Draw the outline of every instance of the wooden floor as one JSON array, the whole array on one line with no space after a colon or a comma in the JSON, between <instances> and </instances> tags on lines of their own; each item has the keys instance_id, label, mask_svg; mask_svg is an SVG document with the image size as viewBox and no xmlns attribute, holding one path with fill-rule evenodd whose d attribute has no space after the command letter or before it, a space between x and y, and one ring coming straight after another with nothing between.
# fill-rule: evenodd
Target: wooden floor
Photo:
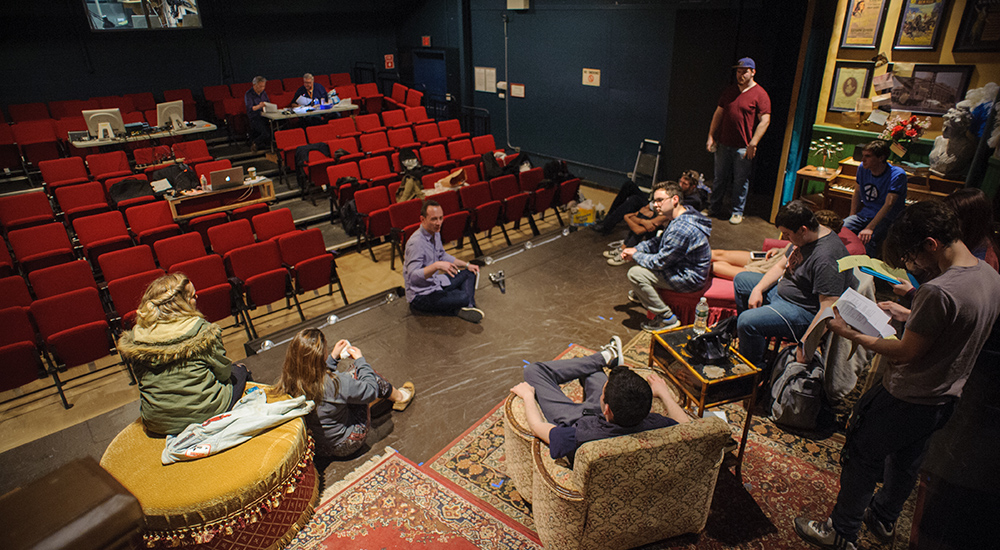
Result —
<instances>
[{"instance_id":1,"label":"wooden floor","mask_svg":"<svg viewBox=\"0 0 1000 550\"><path fill-rule=\"evenodd\" d=\"M367 449L350 459L326 467L326 483L338 479L388 444L418 463L431 457L492 408L519 379L525 361L549 359L572 342L597 348L617 333L625 342L639 331L644 315L640 308L627 303L626 267L609 267L600 254L614 237L605 237L586 229L562 237L551 213L540 226L543 237L533 237L527 227L509 233L516 246L508 250L501 233L479 241L486 255L495 255L499 262L483 271L506 270L507 294L482 280L476 295L487 316L481 325L473 325L458 319L412 315L402 299L323 329L329 339L348 338L363 350L376 369L397 385L410 379L417 385L417 398L407 411L393 414ZM137 391L119 366L98 370L99 364L69 370L63 378L79 377L67 384L67 394L74 407L65 411L51 390L21 396L3 395L0 410L0 494L40 476L75 457L88 456L99 458L115 433L138 417ZM365 253L349 252L338 258L339 271L351 303L402 285L401 268L389 269L390 246L384 245L375 248L377 263ZM247 339L241 327L229 327L223 333L228 356L234 360L245 360L259 382L270 383L277 379L284 353L283 346L246 358L243 346ZM776 236L773 226L759 218L748 218L740 227L716 220L711 242L715 248L757 248L765 237ZM290 329L301 321L294 310L277 312L255 323L261 336ZM321 319L343 305L338 294L304 303L306 318ZM610 206L612 195L591 189L583 190L587 196ZM473 258L470 245L450 252L463 259ZM518 244L530 240L540 245L528 250Z\"/></svg>"}]
</instances>

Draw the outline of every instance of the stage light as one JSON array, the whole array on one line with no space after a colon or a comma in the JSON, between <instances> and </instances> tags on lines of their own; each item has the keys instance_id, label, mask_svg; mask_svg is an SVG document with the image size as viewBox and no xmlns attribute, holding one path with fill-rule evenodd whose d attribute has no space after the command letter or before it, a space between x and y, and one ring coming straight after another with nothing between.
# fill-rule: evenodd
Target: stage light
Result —
<instances>
[{"instance_id":1,"label":"stage light","mask_svg":"<svg viewBox=\"0 0 1000 550\"><path fill-rule=\"evenodd\" d=\"M532 241L529 240L524 243L524 248L525 250L529 250L533 248L534 245Z\"/></svg>"},{"instance_id":2,"label":"stage light","mask_svg":"<svg viewBox=\"0 0 1000 550\"><path fill-rule=\"evenodd\" d=\"M485 256L487 257L484 257L484 264L488 266L493 264L495 262L494 261L493 257L489 256Z\"/></svg>"},{"instance_id":3,"label":"stage light","mask_svg":"<svg viewBox=\"0 0 1000 550\"><path fill-rule=\"evenodd\" d=\"M332 314L327 317L327 326L333 325L337 323L340 319L339 318L336 314Z\"/></svg>"},{"instance_id":4,"label":"stage light","mask_svg":"<svg viewBox=\"0 0 1000 550\"><path fill-rule=\"evenodd\" d=\"M270 340L265 340L260 346L260 351L263 352L268 350L274 347L274 342Z\"/></svg>"},{"instance_id":5,"label":"stage light","mask_svg":"<svg viewBox=\"0 0 1000 550\"><path fill-rule=\"evenodd\" d=\"M385 299L387 303L391 303L395 301L398 295L394 292L388 292Z\"/></svg>"},{"instance_id":6,"label":"stage light","mask_svg":"<svg viewBox=\"0 0 1000 550\"><path fill-rule=\"evenodd\" d=\"M564 227L562 230L562 236L568 236L570 233L570 228L568 227Z\"/></svg>"}]
</instances>

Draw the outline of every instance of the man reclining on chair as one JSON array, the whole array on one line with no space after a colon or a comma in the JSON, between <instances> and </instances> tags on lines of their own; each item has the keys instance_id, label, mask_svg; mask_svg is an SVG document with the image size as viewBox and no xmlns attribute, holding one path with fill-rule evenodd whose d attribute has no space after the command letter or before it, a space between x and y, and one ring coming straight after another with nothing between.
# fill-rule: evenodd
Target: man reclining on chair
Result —
<instances>
[{"instance_id":1,"label":"man reclining on chair","mask_svg":"<svg viewBox=\"0 0 1000 550\"><path fill-rule=\"evenodd\" d=\"M672 397L663 379L655 374L650 375L649 382L621 363L621 340L616 336L599 352L586 357L535 363L525 369L525 381L509 390L524 400L526 417L530 428L534 435L549 445L552 459L567 457L572 460L576 451L583 443L665 427L689 421L689 417ZM584 401L577 404L564 394L560 386L572 380L579 380L584 389ZM654 395L667 407L667 416L650 412ZM609 377L603 370L606 366L612 369Z\"/></svg>"}]
</instances>

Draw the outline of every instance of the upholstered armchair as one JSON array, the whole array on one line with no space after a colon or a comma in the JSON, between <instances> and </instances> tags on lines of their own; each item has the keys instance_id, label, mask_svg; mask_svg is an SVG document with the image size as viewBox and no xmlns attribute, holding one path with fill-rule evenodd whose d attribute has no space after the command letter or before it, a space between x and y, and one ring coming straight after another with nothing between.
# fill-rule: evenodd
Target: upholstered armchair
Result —
<instances>
[{"instance_id":1,"label":"upholstered armchair","mask_svg":"<svg viewBox=\"0 0 1000 550\"><path fill-rule=\"evenodd\" d=\"M567 468L564 462L551 459L547 445L533 436L527 428L523 400L512 394L505 404L505 460L507 471L521 495L532 502L534 520L540 538L546 549L599 549L630 548L682 534L700 532L705 526L723 454L723 447L731 432L724 421L714 416L676 426L586 443L577 450L573 469ZM662 412L662 404L654 398L654 412Z\"/></svg>"}]
</instances>

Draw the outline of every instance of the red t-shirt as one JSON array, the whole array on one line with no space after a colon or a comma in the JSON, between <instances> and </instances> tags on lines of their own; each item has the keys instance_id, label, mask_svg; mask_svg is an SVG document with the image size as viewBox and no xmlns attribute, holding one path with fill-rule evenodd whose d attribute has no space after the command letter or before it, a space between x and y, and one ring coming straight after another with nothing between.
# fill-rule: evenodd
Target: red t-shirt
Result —
<instances>
[{"instance_id":1,"label":"red t-shirt","mask_svg":"<svg viewBox=\"0 0 1000 550\"><path fill-rule=\"evenodd\" d=\"M729 147L739 148L746 147L752 138L757 124L761 115L770 114L771 108L769 96L758 83L741 94L739 87L734 85L726 89L723 93L717 105L723 109L723 115L716 138L718 142Z\"/></svg>"}]
</instances>

